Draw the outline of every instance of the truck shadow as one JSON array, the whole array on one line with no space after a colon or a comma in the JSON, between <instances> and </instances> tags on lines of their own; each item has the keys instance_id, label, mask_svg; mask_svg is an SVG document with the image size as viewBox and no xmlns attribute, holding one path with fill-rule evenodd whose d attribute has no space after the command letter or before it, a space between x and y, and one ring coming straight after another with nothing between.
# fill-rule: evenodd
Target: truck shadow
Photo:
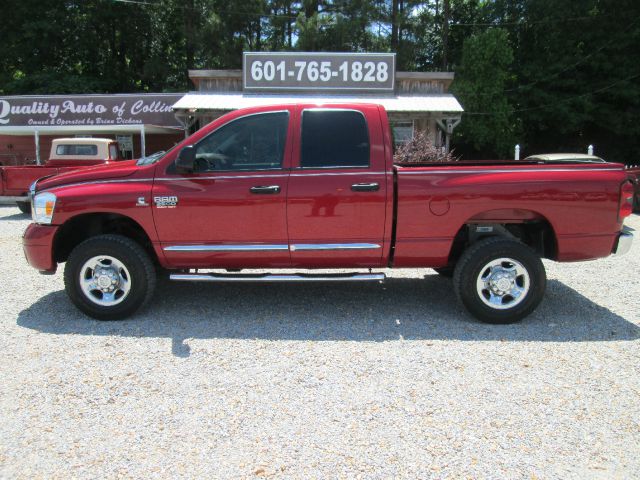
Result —
<instances>
[{"instance_id":1,"label":"truck shadow","mask_svg":"<svg viewBox=\"0 0 640 480\"><path fill-rule=\"evenodd\" d=\"M3 217L0 218L0 221L10 221L21 220L25 220L30 218L28 214L18 213L16 214Z\"/></svg>"},{"instance_id":2,"label":"truck shadow","mask_svg":"<svg viewBox=\"0 0 640 480\"><path fill-rule=\"evenodd\" d=\"M191 350L184 340L217 338L328 341L359 341L428 340L570 342L635 340L640 338L640 328L630 321L593 302L557 280L549 280L546 298L536 312L519 324L509 325L487 325L475 321L455 301L450 280L430 274L423 279L390 278L383 284L266 284L195 284L161 282L151 306L127 321L103 322L90 319L74 309L63 291L50 293L20 313L17 322L22 327L53 334L92 335L171 338L173 354L188 357Z\"/></svg>"},{"instance_id":3,"label":"truck shadow","mask_svg":"<svg viewBox=\"0 0 640 480\"><path fill-rule=\"evenodd\" d=\"M23 220L31 218L29 214L25 214L20 211L17 206L13 205L0 205L0 211L2 214L6 213L10 210L15 210L16 213L4 216L0 216L0 221L4 221Z\"/></svg>"}]
</instances>

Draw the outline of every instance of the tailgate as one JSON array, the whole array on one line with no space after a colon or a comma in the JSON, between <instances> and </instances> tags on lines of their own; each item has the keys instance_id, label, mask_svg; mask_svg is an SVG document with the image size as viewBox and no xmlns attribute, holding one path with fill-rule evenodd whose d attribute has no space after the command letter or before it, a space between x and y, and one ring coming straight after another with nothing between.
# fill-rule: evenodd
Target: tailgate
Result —
<instances>
[{"instance_id":1,"label":"tailgate","mask_svg":"<svg viewBox=\"0 0 640 480\"><path fill-rule=\"evenodd\" d=\"M37 166L26 166L22 167L9 167L4 169L3 174L3 180L4 188L3 195L22 195L27 194L30 185L36 180L44 176L56 174L58 169L49 167Z\"/></svg>"}]
</instances>

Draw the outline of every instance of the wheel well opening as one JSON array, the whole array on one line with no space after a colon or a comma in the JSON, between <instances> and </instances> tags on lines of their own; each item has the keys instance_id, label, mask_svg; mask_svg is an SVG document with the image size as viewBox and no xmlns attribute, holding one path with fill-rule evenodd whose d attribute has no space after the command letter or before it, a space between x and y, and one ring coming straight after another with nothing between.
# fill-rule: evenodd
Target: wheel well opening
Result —
<instances>
[{"instance_id":1,"label":"wheel well opening","mask_svg":"<svg viewBox=\"0 0 640 480\"><path fill-rule=\"evenodd\" d=\"M142 227L131 218L121 215L109 213L95 213L91 214L80 215L71 219L61 226L54 241L54 261L59 262L65 262L73 249L82 242L91 237L106 234L116 234L124 236L133 240L143 247L153 260L157 260L151 241Z\"/></svg>"},{"instance_id":2,"label":"wheel well opening","mask_svg":"<svg viewBox=\"0 0 640 480\"><path fill-rule=\"evenodd\" d=\"M555 260L557 256L557 244L555 234L550 224L545 220L536 220L523 222L505 223L469 223L460 228L454 239L449 257L449 265L454 265L466 249L471 245L482 239L493 236L501 236L518 240L533 249L540 257Z\"/></svg>"}]
</instances>

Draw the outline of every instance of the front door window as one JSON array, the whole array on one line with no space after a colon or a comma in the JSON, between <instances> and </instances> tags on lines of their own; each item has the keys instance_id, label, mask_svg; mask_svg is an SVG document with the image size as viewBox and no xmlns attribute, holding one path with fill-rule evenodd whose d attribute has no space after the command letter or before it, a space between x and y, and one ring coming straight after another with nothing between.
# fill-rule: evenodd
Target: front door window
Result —
<instances>
[{"instance_id":1,"label":"front door window","mask_svg":"<svg viewBox=\"0 0 640 480\"><path fill-rule=\"evenodd\" d=\"M196 145L195 162L195 169L196 173L205 172L232 171L248 171L278 169L282 166L288 121L288 112L275 112L273 113L261 114L240 118L218 129L205 138Z\"/></svg>"}]
</instances>

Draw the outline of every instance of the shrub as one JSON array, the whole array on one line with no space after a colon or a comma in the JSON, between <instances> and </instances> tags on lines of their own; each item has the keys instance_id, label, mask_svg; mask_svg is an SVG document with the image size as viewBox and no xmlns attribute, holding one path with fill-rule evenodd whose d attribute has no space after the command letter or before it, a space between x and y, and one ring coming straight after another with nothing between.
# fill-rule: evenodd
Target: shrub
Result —
<instances>
[{"instance_id":1,"label":"shrub","mask_svg":"<svg viewBox=\"0 0 640 480\"><path fill-rule=\"evenodd\" d=\"M422 131L416 131L412 139L408 142L398 146L394 155L394 163L399 164L411 164L435 162L448 162L457 161L452 152L444 153L442 149L437 148Z\"/></svg>"}]
</instances>

